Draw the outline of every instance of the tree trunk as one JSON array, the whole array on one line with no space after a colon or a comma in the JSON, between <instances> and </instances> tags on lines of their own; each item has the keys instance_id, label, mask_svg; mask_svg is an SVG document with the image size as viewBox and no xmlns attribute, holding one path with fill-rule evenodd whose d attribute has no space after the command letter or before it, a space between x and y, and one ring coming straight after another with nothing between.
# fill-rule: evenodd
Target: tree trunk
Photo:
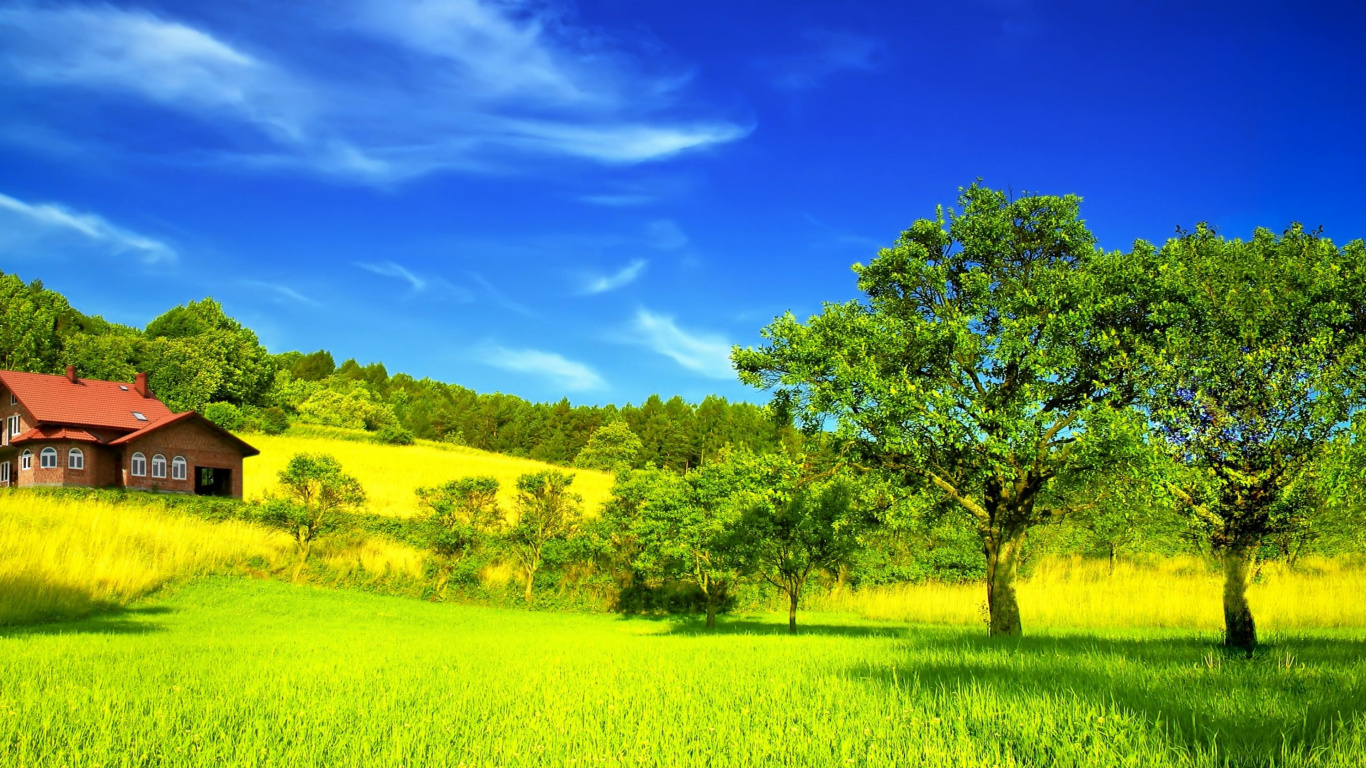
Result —
<instances>
[{"instance_id":1,"label":"tree trunk","mask_svg":"<svg viewBox=\"0 0 1366 768\"><path fill-rule=\"evenodd\" d=\"M1110 545L1108 550L1109 552L1109 575L1113 576L1114 571L1115 559L1116 554L1114 545Z\"/></svg>"},{"instance_id":2,"label":"tree trunk","mask_svg":"<svg viewBox=\"0 0 1366 768\"><path fill-rule=\"evenodd\" d=\"M789 591L789 634L795 634L797 630L796 618L798 605L798 592L795 588Z\"/></svg>"},{"instance_id":3,"label":"tree trunk","mask_svg":"<svg viewBox=\"0 0 1366 768\"><path fill-rule=\"evenodd\" d=\"M708 630L714 630L716 621L716 598L713 590L707 593L706 608L706 623L705 625Z\"/></svg>"},{"instance_id":4,"label":"tree trunk","mask_svg":"<svg viewBox=\"0 0 1366 768\"><path fill-rule=\"evenodd\" d=\"M1020 615L1014 587L1017 570L1019 549L1022 543L1022 536L1017 534L1012 536L1003 536L997 540L988 540L985 547L987 558L987 592L990 624L989 635L994 636L1018 636L1022 634Z\"/></svg>"},{"instance_id":5,"label":"tree trunk","mask_svg":"<svg viewBox=\"0 0 1366 768\"><path fill-rule=\"evenodd\" d=\"M1226 627L1225 646L1233 648L1242 649L1250 653L1257 644L1255 623L1246 598L1246 594L1251 566L1252 554L1251 550L1246 548L1230 548L1223 553L1223 560L1225 579L1223 602Z\"/></svg>"},{"instance_id":6,"label":"tree trunk","mask_svg":"<svg viewBox=\"0 0 1366 768\"><path fill-rule=\"evenodd\" d=\"M524 568L526 575L526 582L524 594L524 601L527 603L531 603L532 599L534 579L535 570L530 567Z\"/></svg>"}]
</instances>

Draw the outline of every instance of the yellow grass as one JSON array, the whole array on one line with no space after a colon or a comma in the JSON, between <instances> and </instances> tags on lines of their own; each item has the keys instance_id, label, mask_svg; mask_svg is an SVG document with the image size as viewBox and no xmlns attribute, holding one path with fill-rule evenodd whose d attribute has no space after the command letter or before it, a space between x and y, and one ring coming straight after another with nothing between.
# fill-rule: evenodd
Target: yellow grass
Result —
<instances>
[{"instance_id":1,"label":"yellow grass","mask_svg":"<svg viewBox=\"0 0 1366 768\"><path fill-rule=\"evenodd\" d=\"M1054 627L1129 628L1147 627L1222 630L1222 576L1197 558L1173 558L1138 564L1119 562L1111 575L1107 563L1073 558L1058 558L1041 562L1030 577L1019 582L1017 589L1024 629ZM1366 571L1361 565L1323 559L1308 559L1291 570L1278 563L1267 563L1249 591L1249 602L1261 630L1270 631L1317 628L1366 628ZM985 623L985 587L980 584L926 584L881 587L816 596L809 606L819 610L853 611L869 618L928 623L968 624Z\"/></svg>"},{"instance_id":2,"label":"yellow grass","mask_svg":"<svg viewBox=\"0 0 1366 768\"><path fill-rule=\"evenodd\" d=\"M367 511L374 514L408 517L419 513L414 492L417 487L437 485L465 476L490 475L498 479L501 485L500 498L506 509L510 509L515 493L515 482L520 475L550 469L564 469L545 463L430 441L419 441L413 446L393 446L355 440L342 440L319 436L251 434L243 437L261 451L261 455L246 461L244 495L249 499L259 497L277 485L277 474L294 454L304 452L325 452L337 457L347 472L359 478L369 498ZM610 474L588 470L574 469L575 481L572 489L584 497L584 509L588 515L595 516L603 502L609 498L613 479Z\"/></svg>"},{"instance_id":3,"label":"yellow grass","mask_svg":"<svg viewBox=\"0 0 1366 768\"><path fill-rule=\"evenodd\" d=\"M288 537L243 522L212 523L150 507L55 499L22 492L0 490L0 625L44 618L81 615L104 606L122 605L171 581L217 570L230 563L257 556L270 565L293 555Z\"/></svg>"}]
</instances>

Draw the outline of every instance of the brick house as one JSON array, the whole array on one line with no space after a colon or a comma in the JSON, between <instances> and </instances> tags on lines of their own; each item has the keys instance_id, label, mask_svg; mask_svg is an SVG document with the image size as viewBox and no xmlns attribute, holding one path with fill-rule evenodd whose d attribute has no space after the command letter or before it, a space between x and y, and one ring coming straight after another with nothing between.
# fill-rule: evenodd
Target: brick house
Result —
<instances>
[{"instance_id":1,"label":"brick house","mask_svg":"<svg viewBox=\"0 0 1366 768\"><path fill-rule=\"evenodd\" d=\"M57 486L111 487L242 498L243 459L260 454L255 448L195 412L175 414L149 391L146 374L139 373L134 383L125 383L79 379L74 368L68 367L65 376L0 371L0 487Z\"/></svg>"}]
</instances>

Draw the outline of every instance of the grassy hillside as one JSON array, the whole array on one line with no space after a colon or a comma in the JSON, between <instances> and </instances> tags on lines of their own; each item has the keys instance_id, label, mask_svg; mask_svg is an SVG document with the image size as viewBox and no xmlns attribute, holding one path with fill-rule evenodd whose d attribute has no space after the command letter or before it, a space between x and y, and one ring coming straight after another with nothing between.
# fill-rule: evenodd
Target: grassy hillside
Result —
<instances>
[{"instance_id":1,"label":"grassy hillside","mask_svg":"<svg viewBox=\"0 0 1366 768\"><path fill-rule=\"evenodd\" d=\"M282 436L244 435L244 439L262 451L261 456L246 460L244 493L247 498L258 497L276 484L276 475L296 452L325 452L336 456L346 470L361 481L370 499L368 511L378 514L407 517L418 513L413 490L418 487L435 485L464 476L491 475L498 479L502 487L501 497L506 507L511 508L517 477L526 473L562 468L534 461L443 443L420 441L411 446L380 445L369 441L364 433L322 428L304 428ZM584 508L590 514L596 514L600 506L610 495L613 478L608 473L575 469L574 490L584 497Z\"/></svg>"},{"instance_id":2,"label":"grassy hillside","mask_svg":"<svg viewBox=\"0 0 1366 768\"><path fill-rule=\"evenodd\" d=\"M292 541L282 533L237 520L209 522L163 506L166 499L149 494L133 494L121 503L96 498L68 499L20 490L0 490L0 627L81 616L126 605L166 585L183 582L200 575L246 569L261 575L288 575L296 562ZM414 580L422 574L422 554L413 548L380 539L338 538L321 545L313 560L311 577L334 583L356 583L398 575Z\"/></svg>"},{"instance_id":3,"label":"grassy hillside","mask_svg":"<svg viewBox=\"0 0 1366 768\"><path fill-rule=\"evenodd\" d=\"M50 630L38 628L0 633L0 764L29 767L126 765L169 766L572 766L576 765L727 766L1160 766L1358 766L1366 748L1366 649L1359 632L1289 636L1251 660L1222 654L1203 633L1165 631L1056 633L992 642L974 628L907 628L820 614L799 636L787 637L780 616L727 619L713 636L688 623L452 606L258 581L212 578L135 610Z\"/></svg>"}]
</instances>

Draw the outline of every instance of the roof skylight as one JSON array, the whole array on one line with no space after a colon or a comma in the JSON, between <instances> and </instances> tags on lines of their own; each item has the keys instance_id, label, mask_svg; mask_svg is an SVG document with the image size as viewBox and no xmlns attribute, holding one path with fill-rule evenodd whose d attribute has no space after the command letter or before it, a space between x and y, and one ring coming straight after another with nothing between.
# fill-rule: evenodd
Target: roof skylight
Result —
<instances>
[{"instance_id":1,"label":"roof skylight","mask_svg":"<svg viewBox=\"0 0 1366 768\"><path fill-rule=\"evenodd\" d=\"M134 418L140 421L148 421L147 417L143 413L139 412L131 412Z\"/></svg>"},{"instance_id":2,"label":"roof skylight","mask_svg":"<svg viewBox=\"0 0 1366 768\"><path fill-rule=\"evenodd\" d=\"M119 388L123 391L129 391L128 387L124 385L120 385Z\"/></svg>"}]
</instances>

